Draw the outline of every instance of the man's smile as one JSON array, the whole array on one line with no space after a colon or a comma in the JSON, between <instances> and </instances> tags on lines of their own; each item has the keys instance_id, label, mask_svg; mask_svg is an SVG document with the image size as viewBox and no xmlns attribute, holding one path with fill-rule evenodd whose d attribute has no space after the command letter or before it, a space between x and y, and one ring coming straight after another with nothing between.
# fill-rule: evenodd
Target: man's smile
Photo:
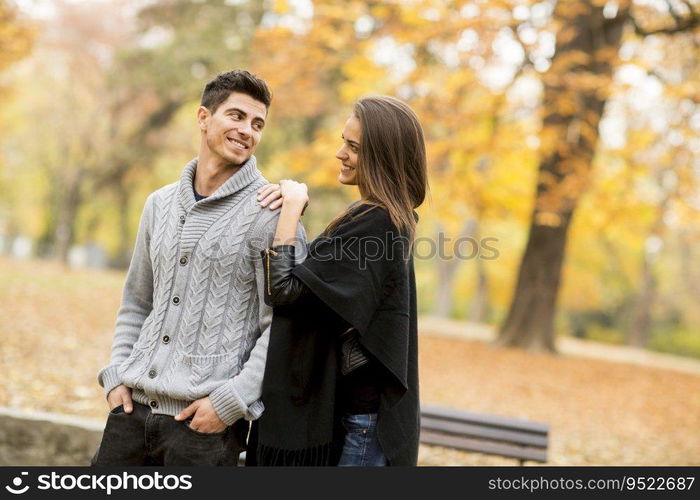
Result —
<instances>
[{"instance_id":1,"label":"man's smile","mask_svg":"<svg viewBox=\"0 0 700 500\"><path fill-rule=\"evenodd\" d=\"M227 141L235 147L239 149L241 149L245 150L249 149L249 146L239 140L228 137L227 136Z\"/></svg>"}]
</instances>

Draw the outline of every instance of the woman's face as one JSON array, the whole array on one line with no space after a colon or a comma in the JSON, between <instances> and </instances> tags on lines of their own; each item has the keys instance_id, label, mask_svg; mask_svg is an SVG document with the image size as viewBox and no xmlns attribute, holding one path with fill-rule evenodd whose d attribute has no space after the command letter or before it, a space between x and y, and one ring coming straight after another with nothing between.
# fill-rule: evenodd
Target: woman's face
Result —
<instances>
[{"instance_id":1,"label":"woman's face","mask_svg":"<svg viewBox=\"0 0 700 500\"><path fill-rule=\"evenodd\" d=\"M360 145L361 128L359 120L353 114L346 122L342 135L343 140L343 144L336 154L336 158L340 160L342 165L338 179L340 183L347 185L356 185L358 156Z\"/></svg>"}]
</instances>

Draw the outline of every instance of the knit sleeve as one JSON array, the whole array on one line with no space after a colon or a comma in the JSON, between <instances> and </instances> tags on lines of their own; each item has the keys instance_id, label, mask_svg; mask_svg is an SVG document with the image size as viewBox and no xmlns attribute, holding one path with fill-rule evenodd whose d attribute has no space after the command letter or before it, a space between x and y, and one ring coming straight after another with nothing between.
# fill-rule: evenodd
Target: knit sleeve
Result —
<instances>
[{"instance_id":1,"label":"knit sleeve","mask_svg":"<svg viewBox=\"0 0 700 500\"><path fill-rule=\"evenodd\" d=\"M115 387L122 383L118 374L118 366L128 358L139 335L143 324L152 310L153 296L153 278L152 263L150 253L150 241L152 232L154 203L154 194L148 197L142 213L134 250L123 290L120 308L117 315L110 362L98 374L98 383L103 387L106 396Z\"/></svg>"},{"instance_id":2,"label":"knit sleeve","mask_svg":"<svg viewBox=\"0 0 700 500\"><path fill-rule=\"evenodd\" d=\"M221 420L230 425L240 418L254 420L260 417L264 410L264 406L261 400L263 375L264 375L273 312L271 307L264 303L264 277L263 262L260 256L260 251L270 246L273 242L279 210L259 218L248 243L248 256L254 260L256 294L258 298L258 321L260 334L256 340L249 357L238 374L233 378L214 390L210 395L210 399L214 408ZM297 237L304 250L299 254L305 256L306 235L303 226L300 222L297 231Z\"/></svg>"}]
</instances>

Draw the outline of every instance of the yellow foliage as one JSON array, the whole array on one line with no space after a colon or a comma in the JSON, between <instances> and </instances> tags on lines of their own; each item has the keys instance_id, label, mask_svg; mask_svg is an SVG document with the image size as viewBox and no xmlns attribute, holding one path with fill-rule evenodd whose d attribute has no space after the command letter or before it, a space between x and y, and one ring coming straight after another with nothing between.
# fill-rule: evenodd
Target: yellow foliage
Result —
<instances>
[{"instance_id":1,"label":"yellow foliage","mask_svg":"<svg viewBox=\"0 0 700 500\"><path fill-rule=\"evenodd\" d=\"M288 0L273 0L272 10L274 13L282 15L290 12L291 8Z\"/></svg>"},{"instance_id":2,"label":"yellow foliage","mask_svg":"<svg viewBox=\"0 0 700 500\"><path fill-rule=\"evenodd\" d=\"M558 227L562 222L561 216L553 212L538 212L535 217L535 223L541 226Z\"/></svg>"},{"instance_id":3,"label":"yellow foliage","mask_svg":"<svg viewBox=\"0 0 700 500\"><path fill-rule=\"evenodd\" d=\"M378 94L385 93L388 89L385 70L376 66L366 55L358 54L343 64L342 69L345 79L339 88L342 101L349 103L354 101L360 97L367 94Z\"/></svg>"},{"instance_id":4,"label":"yellow foliage","mask_svg":"<svg viewBox=\"0 0 700 500\"><path fill-rule=\"evenodd\" d=\"M566 44L572 41L578 34L578 30L575 27L569 26L558 30L557 35L557 40L559 44Z\"/></svg>"}]
</instances>

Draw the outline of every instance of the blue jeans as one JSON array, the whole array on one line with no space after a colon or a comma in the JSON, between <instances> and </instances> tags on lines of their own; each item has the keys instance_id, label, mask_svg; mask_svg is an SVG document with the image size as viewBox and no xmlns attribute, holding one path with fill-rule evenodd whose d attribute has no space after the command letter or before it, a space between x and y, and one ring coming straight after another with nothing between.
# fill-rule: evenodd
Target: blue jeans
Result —
<instances>
[{"instance_id":1,"label":"blue jeans","mask_svg":"<svg viewBox=\"0 0 700 500\"><path fill-rule=\"evenodd\" d=\"M371 414L345 415L342 420L346 433L341 457L338 466L361 466L366 467L387 466L387 459L383 454L380 446L377 434L377 413Z\"/></svg>"}]
</instances>

